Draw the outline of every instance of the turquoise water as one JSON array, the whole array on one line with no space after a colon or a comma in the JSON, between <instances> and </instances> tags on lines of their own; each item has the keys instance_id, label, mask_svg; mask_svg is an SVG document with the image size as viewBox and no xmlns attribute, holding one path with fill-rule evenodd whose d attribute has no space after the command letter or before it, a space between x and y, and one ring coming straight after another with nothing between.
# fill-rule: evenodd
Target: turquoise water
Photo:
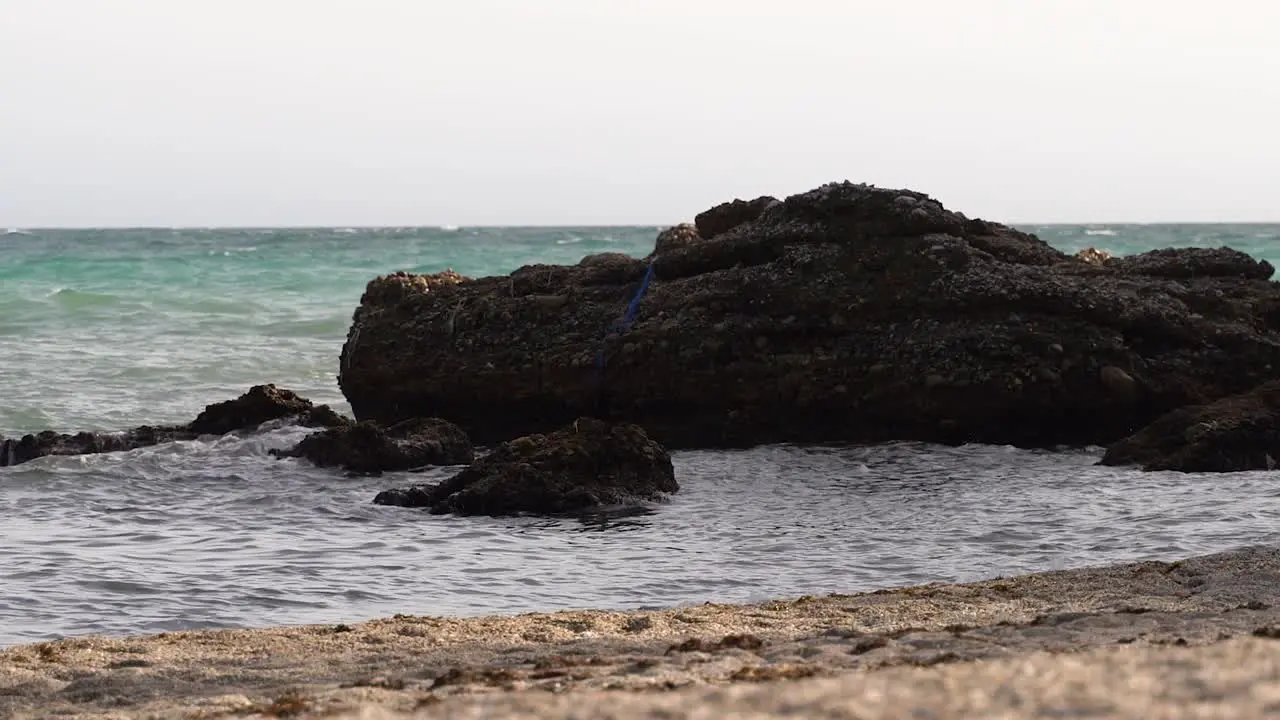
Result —
<instances>
[{"instance_id":1,"label":"turquoise water","mask_svg":"<svg viewBox=\"0 0 1280 720\"><path fill-rule=\"evenodd\" d=\"M338 355L354 310L369 279L394 270L434 272L450 267L465 274L504 273L531 262L573 263L586 254L607 251L647 253L656 232L654 228L455 230L409 228L405 229L241 229L33 230L0 235L0 380L0 435L51 428L65 431L119 429L143 423L186 422L207 403L235 396L251 385L269 381L296 390L318 402L343 403L335 382Z\"/></svg>"},{"instance_id":2,"label":"turquoise water","mask_svg":"<svg viewBox=\"0 0 1280 720\"><path fill-rule=\"evenodd\" d=\"M505 228L28 230L0 234L0 358L0 435L51 429L63 431L119 429L143 423L185 422L207 403L233 397L252 384L269 382L295 389L320 402L343 404L336 387L337 358L353 311L369 278L394 270L433 272L450 267L467 275L503 274L529 262L571 263L590 253L614 251L640 256L650 252L657 228ZM1072 252L1091 245L1120 254L1170 246L1231 246L1280 263L1280 225L1027 226L1053 245Z\"/></svg>"},{"instance_id":3,"label":"turquoise water","mask_svg":"<svg viewBox=\"0 0 1280 720\"><path fill-rule=\"evenodd\" d=\"M0 471L0 645L87 633L121 635L192 628L354 621L397 613L466 615L591 607L632 608L841 592L1143 559L1170 559L1280 540L1279 472L1202 477L1097 467L1097 451L1050 453L991 446L937 447L907 443L861 448L762 447L739 452L678 452L673 459L682 489L670 502L624 517L546 518L453 518L371 504L378 490L423 480L423 476L352 477L267 453L296 443L306 431L289 426L260 434L174 443L118 454L43 458ZM236 396L252 383L273 382L342 406L333 376L351 314L369 278L392 270L501 273L530 262L570 263L597 251L648 254L657 228L212 230L30 231L0 235L0 432L123 428L147 422L187 422L204 404ZM1030 229L1069 252L1091 245L1118 253L1175 245L1230 245L1280 262L1280 226L1059 226ZM425 479L446 478L449 469L432 469Z\"/></svg>"},{"instance_id":4,"label":"turquoise water","mask_svg":"<svg viewBox=\"0 0 1280 720\"><path fill-rule=\"evenodd\" d=\"M1034 225L1018 226L1022 231L1033 233L1064 252L1073 253L1091 246L1118 255L1129 254L1170 247L1231 247L1280 266L1280 224L1087 224L1083 225Z\"/></svg>"}]
</instances>

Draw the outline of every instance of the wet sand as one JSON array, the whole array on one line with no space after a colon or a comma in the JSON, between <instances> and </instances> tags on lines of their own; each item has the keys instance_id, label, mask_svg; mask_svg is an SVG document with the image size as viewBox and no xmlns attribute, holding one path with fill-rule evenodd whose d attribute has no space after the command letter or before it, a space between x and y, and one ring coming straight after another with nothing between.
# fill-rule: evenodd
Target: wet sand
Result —
<instances>
[{"instance_id":1,"label":"wet sand","mask_svg":"<svg viewBox=\"0 0 1280 720\"><path fill-rule=\"evenodd\" d=\"M184 632L123 639L79 638L0 651L0 717L155 718L321 717L350 718L644 718L761 717L858 718L1040 717L1229 718L1280 717L1280 549L1256 548L1171 563L1148 563L1040 574L961 585L935 585L849 596L810 597L745 606L708 605L651 612L573 612L468 619L401 616L359 624L249 630Z\"/></svg>"}]
</instances>

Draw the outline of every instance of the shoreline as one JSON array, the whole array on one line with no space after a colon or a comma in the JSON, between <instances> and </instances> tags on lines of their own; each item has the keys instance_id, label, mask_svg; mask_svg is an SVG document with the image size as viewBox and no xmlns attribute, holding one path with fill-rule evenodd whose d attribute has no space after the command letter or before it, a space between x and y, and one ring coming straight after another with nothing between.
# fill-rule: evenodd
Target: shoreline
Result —
<instances>
[{"instance_id":1,"label":"shoreline","mask_svg":"<svg viewBox=\"0 0 1280 720\"><path fill-rule=\"evenodd\" d=\"M1109 717L1211 717L1259 717L1280 707L1280 617L1280 548L1251 548L1172 562L1147 562L1042 573L956 585L942 584L742 605L709 604L652 611L582 611L460 618L398 616L354 624L175 632L127 638L80 637L0 649L0 716L17 718L272 717L640 717L661 711L672 717L773 717L786 707L807 717L908 717L917 709L936 717L1023 716L1031 708Z\"/></svg>"}]
</instances>

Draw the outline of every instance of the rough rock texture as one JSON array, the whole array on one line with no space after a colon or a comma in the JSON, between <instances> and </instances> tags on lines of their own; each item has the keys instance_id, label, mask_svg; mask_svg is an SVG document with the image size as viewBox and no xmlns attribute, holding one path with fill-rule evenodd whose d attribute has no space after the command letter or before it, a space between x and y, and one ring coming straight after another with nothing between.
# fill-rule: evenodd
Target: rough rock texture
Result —
<instances>
[{"instance_id":1,"label":"rough rock texture","mask_svg":"<svg viewBox=\"0 0 1280 720\"><path fill-rule=\"evenodd\" d=\"M286 451L274 450L270 453L277 457L303 457L322 467L339 466L354 472L375 473L406 470L431 465L461 465L471 463L474 457L473 448L465 432L454 424L436 418L408 420L384 429L370 422L365 422L337 427L307 436L295 448Z\"/></svg>"},{"instance_id":2,"label":"rough rock texture","mask_svg":"<svg viewBox=\"0 0 1280 720\"><path fill-rule=\"evenodd\" d=\"M343 350L340 383L357 417L386 424L417 416L443 417L460 424L476 442L488 443L555 428L583 415L637 423L668 448L734 446L781 442L918 440L1043 446L1109 443L1124 437L1171 409L1247 390L1272 377L1280 362L1280 285L1264 280L1274 268L1231 251L1171 250L1097 263L1066 255L1029 234L955 213L920 193L842 183L793 196L713 239L669 241L652 256L655 275L629 329L611 331L640 286L647 262L615 255L585 259L575 266L527 265L508 276L473 279L395 274L370 282Z\"/></svg>"},{"instance_id":3,"label":"rough rock texture","mask_svg":"<svg viewBox=\"0 0 1280 720\"><path fill-rule=\"evenodd\" d=\"M650 257L687 247L703 241L703 239L694 225L685 223L668 228L660 232L655 241L655 248ZM630 256L614 253L628 259Z\"/></svg>"},{"instance_id":4,"label":"rough rock texture","mask_svg":"<svg viewBox=\"0 0 1280 720\"><path fill-rule=\"evenodd\" d=\"M1104 265L1113 257L1109 252L1091 247L1089 247L1075 253L1074 257L1094 265Z\"/></svg>"},{"instance_id":5,"label":"rough rock texture","mask_svg":"<svg viewBox=\"0 0 1280 720\"><path fill-rule=\"evenodd\" d=\"M1209 404L1186 407L1168 413L1133 435L1111 446L1100 462L1106 465L1140 465L1147 470L1171 470L1187 472L1228 472L1275 469L1280 458L1280 381L1271 381L1241 395L1224 398Z\"/></svg>"},{"instance_id":6,"label":"rough rock texture","mask_svg":"<svg viewBox=\"0 0 1280 720\"><path fill-rule=\"evenodd\" d=\"M1274 271L1269 263L1257 261L1246 253L1228 248L1170 248L1154 250L1143 254L1110 258L1105 262L1109 267L1132 274L1172 278L1217 277L1239 277L1260 280L1269 280Z\"/></svg>"},{"instance_id":7,"label":"rough rock texture","mask_svg":"<svg viewBox=\"0 0 1280 720\"><path fill-rule=\"evenodd\" d=\"M384 491L374 498L376 504L429 508L433 514L455 513L465 515L558 514L657 499L678 490L669 454L634 424L613 424L582 417L571 426L546 435L524 437L501 445L459 474L436 486L420 486Z\"/></svg>"},{"instance_id":8,"label":"rough rock texture","mask_svg":"<svg viewBox=\"0 0 1280 720\"><path fill-rule=\"evenodd\" d=\"M712 239L741 225L753 222L759 218L764 211L774 204L779 202L775 197L763 196L751 201L736 200L722 204L697 215L694 223L699 236L705 239Z\"/></svg>"},{"instance_id":9,"label":"rough rock texture","mask_svg":"<svg viewBox=\"0 0 1280 720\"><path fill-rule=\"evenodd\" d=\"M235 399L209 405L187 427L194 433L219 435L241 429L257 427L263 423L287 417L306 416L315 409L311 401L301 397L292 391L269 384L250 387L248 392Z\"/></svg>"},{"instance_id":10,"label":"rough rock texture","mask_svg":"<svg viewBox=\"0 0 1280 720\"><path fill-rule=\"evenodd\" d=\"M351 420L339 415L326 405L316 406L292 392L269 384L251 388L239 398L207 406L191 424L177 426L142 426L119 433L86 432L65 434L49 431L26 435L19 439L0 438L0 467L15 465L48 455L79 455L130 450L178 440L191 440L204 435L254 429L266 422L288 418L306 427L334 427L350 424Z\"/></svg>"},{"instance_id":11,"label":"rough rock texture","mask_svg":"<svg viewBox=\"0 0 1280 720\"><path fill-rule=\"evenodd\" d=\"M199 435L182 426L142 426L120 433L81 432L74 434L63 434L48 430L14 439L0 438L0 467L16 465L49 455L77 455L124 451L173 441L194 439Z\"/></svg>"}]
</instances>

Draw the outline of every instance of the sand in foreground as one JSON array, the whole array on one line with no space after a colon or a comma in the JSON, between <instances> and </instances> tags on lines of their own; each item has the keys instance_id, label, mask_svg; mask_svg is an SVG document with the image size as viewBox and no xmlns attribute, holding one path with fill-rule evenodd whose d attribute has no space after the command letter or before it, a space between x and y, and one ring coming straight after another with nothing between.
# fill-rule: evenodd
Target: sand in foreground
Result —
<instances>
[{"instance_id":1,"label":"sand in foreground","mask_svg":"<svg viewBox=\"0 0 1280 720\"><path fill-rule=\"evenodd\" d=\"M1172 563L1148 563L1042 574L963 585L936 585L851 596L808 598L746 606L708 605L655 612L577 612L469 619L398 617L356 625L174 633L127 639L79 638L0 651L0 717L169 718L260 717L395 718L399 717L702 718L734 717L889 718L918 717L1280 717L1280 626L1280 549L1257 548Z\"/></svg>"}]
</instances>

